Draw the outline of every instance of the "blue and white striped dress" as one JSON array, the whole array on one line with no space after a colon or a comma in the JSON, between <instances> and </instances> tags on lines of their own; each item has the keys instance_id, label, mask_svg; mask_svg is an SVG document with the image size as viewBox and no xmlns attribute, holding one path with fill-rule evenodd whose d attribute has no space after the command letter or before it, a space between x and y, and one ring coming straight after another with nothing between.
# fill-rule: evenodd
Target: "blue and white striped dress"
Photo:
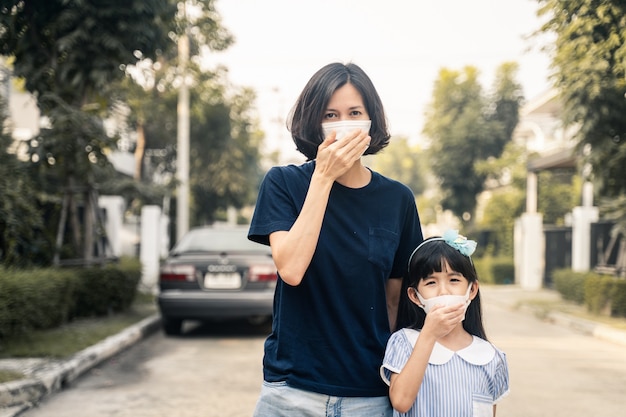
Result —
<instances>
[{"instance_id":1,"label":"blue and white striped dress","mask_svg":"<svg viewBox=\"0 0 626 417\"><path fill-rule=\"evenodd\" d=\"M419 417L480 417L493 415L493 405L509 393L509 381L508 366L505 354L490 343L474 335L472 345L456 352L436 343L431 354L421 387L413 407L406 413L399 413L394 410L394 416ZM416 341L419 336L419 331L411 329L403 329L393 333L388 342L384 359L380 371L382 379L389 385L391 373L398 373L402 370L411 354Z\"/></svg>"}]
</instances>

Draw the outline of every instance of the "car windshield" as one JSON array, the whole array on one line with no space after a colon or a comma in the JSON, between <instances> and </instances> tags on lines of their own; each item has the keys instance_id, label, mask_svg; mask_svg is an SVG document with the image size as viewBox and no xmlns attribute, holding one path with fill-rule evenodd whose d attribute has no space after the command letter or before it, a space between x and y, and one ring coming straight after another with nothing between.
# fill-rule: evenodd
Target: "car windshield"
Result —
<instances>
[{"instance_id":1,"label":"car windshield","mask_svg":"<svg viewBox=\"0 0 626 417\"><path fill-rule=\"evenodd\" d=\"M269 249L267 246L250 241L247 237L247 228L239 228L233 229L223 228L204 228L200 229L193 229L187 233L173 249L172 253L195 252L226 252L241 251L250 252L269 253Z\"/></svg>"}]
</instances>

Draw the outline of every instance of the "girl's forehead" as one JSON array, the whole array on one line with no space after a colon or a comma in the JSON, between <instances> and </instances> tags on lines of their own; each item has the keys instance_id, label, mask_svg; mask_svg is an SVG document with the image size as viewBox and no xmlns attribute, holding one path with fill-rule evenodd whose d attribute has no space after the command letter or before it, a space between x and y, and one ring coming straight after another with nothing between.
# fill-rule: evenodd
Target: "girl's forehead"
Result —
<instances>
[{"instance_id":1,"label":"girl's forehead","mask_svg":"<svg viewBox=\"0 0 626 417\"><path fill-rule=\"evenodd\" d=\"M455 271L450 265L448 261L444 258L442 258L438 267L435 267L433 271L429 271L428 275L422 278L422 279L426 279L427 278L431 275L436 273L440 273L449 274L457 272L459 271Z\"/></svg>"}]
</instances>

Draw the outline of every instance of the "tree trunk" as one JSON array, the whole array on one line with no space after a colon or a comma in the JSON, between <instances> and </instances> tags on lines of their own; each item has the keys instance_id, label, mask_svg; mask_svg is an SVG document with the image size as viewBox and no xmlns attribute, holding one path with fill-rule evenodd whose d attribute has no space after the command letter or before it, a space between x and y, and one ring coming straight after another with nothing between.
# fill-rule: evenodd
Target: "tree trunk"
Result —
<instances>
[{"instance_id":1,"label":"tree trunk","mask_svg":"<svg viewBox=\"0 0 626 417\"><path fill-rule=\"evenodd\" d=\"M146 142L145 137L145 133L143 123L139 123L137 129L137 141L136 148L134 154L135 160L135 164L134 179L139 182L142 178L143 168L143 164L145 149Z\"/></svg>"}]
</instances>

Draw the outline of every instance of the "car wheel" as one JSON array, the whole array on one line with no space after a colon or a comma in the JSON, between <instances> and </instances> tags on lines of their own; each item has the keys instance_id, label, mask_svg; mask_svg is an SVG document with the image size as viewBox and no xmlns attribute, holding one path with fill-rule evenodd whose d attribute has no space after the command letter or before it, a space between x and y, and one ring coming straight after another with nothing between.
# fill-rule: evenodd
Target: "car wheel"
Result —
<instances>
[{"instance_id":1,"label":"car wheel","mask_svg":"<svg viewBox=\"0 0 626 417\"><path fill-rule=\"evenodd\" d=\"M174 319L170 318L162 317L162 327L165 334L172 336L177 336L181 334L182 330L182 319Z\"/></svg>"}]
</instances>

